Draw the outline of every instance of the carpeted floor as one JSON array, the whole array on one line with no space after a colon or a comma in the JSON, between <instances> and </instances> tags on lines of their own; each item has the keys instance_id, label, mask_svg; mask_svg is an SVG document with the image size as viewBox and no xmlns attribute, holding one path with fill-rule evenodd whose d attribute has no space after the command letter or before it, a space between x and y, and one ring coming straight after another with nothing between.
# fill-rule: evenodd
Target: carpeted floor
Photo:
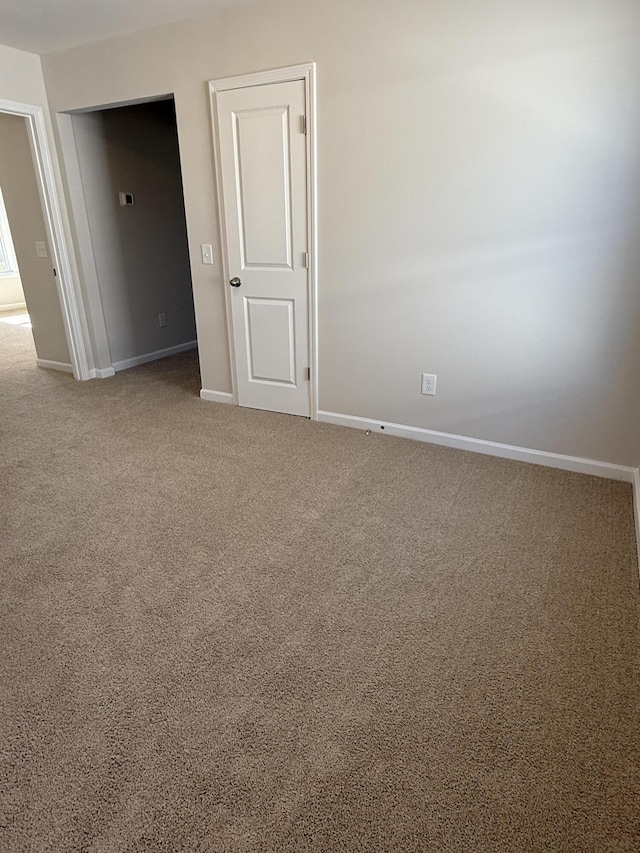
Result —
<instances>
[{"instance_id":1,"label":"carpeted floor","mask_svg":"<svg viewBox=\"0 0 640 853\"><path fill-rule=\"evenodd\" d=\"M70 376L37 369L27 329L0 324L2 457L0 511L2 567L0 849L5 853L177 851L219 853L330 851L640 851L640 663L639 596L630 486L261 412L201 402L193 353L124 372L109 380L77 383Z\"/></svg>"}]
</instances>

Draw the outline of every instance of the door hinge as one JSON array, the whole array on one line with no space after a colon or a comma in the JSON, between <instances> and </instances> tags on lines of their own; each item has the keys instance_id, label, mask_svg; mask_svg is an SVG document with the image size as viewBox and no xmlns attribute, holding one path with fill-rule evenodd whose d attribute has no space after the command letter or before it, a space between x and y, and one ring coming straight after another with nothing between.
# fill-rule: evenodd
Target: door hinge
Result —
<instances>
[{"instance_id":1,"label":"door hinge","mask_svg":"<svg viewBox=\"0 0 640 853\"><path fill-rule=\"evenodd\" d=\"M309 381L310 381L311 377L311 371L310 367L307 367L305 371L306 380Z\"/></svg>"},{"instance_id":2,"label":"door hinge","mask_svg":"<svg viewBox=\"0 0 640 853\"><path fill-rule=\"evenodd\" d=\"M306 115L302 115L301 118L301 131L303 134L307 134L307 119Z\"/></svg>"},{"instance_id":3,"label":"door hinge","mask_svg":"<svg viewBox=\"0 0 640 853\"><path fill-rule=\"evenodd\" d=\"M55 268L53 268L53 271L54 277L57 277L57 272Z\"/></svg>"},{"instance_id":4,"label":"door hinge","mask_svg":"<svg viewBox=\"0 0 640 853\"><path fill-rule=\"evenodd\" d=\"M303 256L303 267L307 269L309 268L309 253L304 251Z\"/></svg>"}]
</instances>

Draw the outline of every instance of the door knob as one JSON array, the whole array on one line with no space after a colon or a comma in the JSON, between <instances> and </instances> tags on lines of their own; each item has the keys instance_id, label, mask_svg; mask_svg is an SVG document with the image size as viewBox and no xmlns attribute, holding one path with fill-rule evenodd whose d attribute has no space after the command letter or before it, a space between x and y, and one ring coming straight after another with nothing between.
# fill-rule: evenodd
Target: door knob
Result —
<instances>
[{"instance_id":1,"label":"door knob","mask_svg":"<svg viewBox=\"0 0 640 853\"><path fill-rule=\"evenodd\" d=\"M238 277L233 277L229 282L229 284L233 287L240 287L242 282L240 278Z\"/></svg>"}]
</instances>

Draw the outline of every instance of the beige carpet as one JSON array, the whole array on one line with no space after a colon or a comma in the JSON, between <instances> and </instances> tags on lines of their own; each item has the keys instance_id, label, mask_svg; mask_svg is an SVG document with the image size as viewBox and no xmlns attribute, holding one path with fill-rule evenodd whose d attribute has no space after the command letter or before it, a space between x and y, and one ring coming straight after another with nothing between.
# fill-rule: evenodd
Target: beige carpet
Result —
<instances>
[{"instance_id":1,"label":"beige carpet","mask_svg":"<svg viewBox=\"0 0 640 853\"><path fill-rule=\"evenodd\" d=\"M2 456L1 788L0 849L5 853L176 851L228 853L255 851L640 851L639 600L631 495L628 485L201 401L195 360L191 354L128 371L112 379L87 383L35 367L27 330L0 325Z\"/></svg>"}]
</instances>

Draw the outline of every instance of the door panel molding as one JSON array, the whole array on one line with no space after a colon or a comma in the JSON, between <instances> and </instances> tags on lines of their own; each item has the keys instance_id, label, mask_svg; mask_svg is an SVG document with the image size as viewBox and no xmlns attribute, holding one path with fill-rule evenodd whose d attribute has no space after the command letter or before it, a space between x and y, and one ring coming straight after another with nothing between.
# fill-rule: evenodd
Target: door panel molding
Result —
<instances>
[{"instance_id":1,"label":"door panel molding","mask_svg":"<svg viewBox=\"0 0 640 853\"><path fill-rule=\"evenodd\" d=\"M276 299L261 297L247 297L244 301L244 313L247 347L247 358L249 369L249 381L292 386L296 384L295 365L295 345L294 300L285 298ZM277 325L283 326L287 336L287 352L278 353L269 348L265 332Z\"/></svg>"},{"instance_id":2,"label":"door panel molding","mask_svg":"<svg viewBox=\"0 0 640 853\"><path fill-rule=\"evenodd\" d=\"M225 295L226 316L230 353L233 395L233 402L238 404L238 382L234 354L234 337L229 289L226 284L230 277L230 271L225 232L226 213L222 188L222 170L217 113L217 97L220 92L270 84L300 81L304 82L306 109L306 160L308 275L308 314L310 397L310 416L312 420L318 420L318 242L317 219L317 132L316 109L316 63L307 63L298 65L252 73L234 77L211 80L208 84L212 125L217 197Z\"/></svg>"},{"instance_id":3,"label":"door panel molding","mask_svg":"<svg viewBox=\"0 0 640 853\"><path fill-rule=\"evenodd\" d=\"M289 179L291 160L289 145L289 105L278 108L236 111L233 115L234 151L239 213L241 269L266 267L293 269L292 250L292 236L293 228ZM254 210L249 200L256 195L256 190L265 191L265 186L256 188L256 184L273 183L281 185L282 216L281 231L284 239L279 248L281 257L267 260L260 250L260 241L266 249L268 240L259 240L264 223L259 211ZM280 144L281 175L265 174L265 170L248 170L246 165L251 161L243 157L245 137L251 135L251 129L264 139L271 132L271 142ZM259 130L248 123L253 120L275 118L275 128L265 127L263 121ZM269 219L268 224L273 225L273 221Z\"/></svg>"}]
</instances>

